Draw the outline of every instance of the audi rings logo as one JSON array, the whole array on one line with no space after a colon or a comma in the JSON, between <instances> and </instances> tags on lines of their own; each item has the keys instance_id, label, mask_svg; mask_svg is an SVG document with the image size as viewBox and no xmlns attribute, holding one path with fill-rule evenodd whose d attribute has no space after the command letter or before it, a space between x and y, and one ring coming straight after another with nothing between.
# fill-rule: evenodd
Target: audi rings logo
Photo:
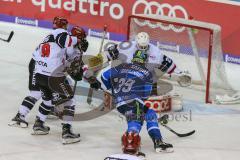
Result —
<instances>
[{"instance_id":1,"label":"audi rings logo","mask_svg":"<svg viewBox=\"0 0 240 160\"><path fill-rule=\"evenodd\" d=\"M181 6L179 5L171 6L170 4L166 3L161 4L155 1L148 2L145 0L137 0L133 6L132 11L132 15L144 14L145 15L152 15L157 16L155 15L167 16L176 18L177 16L177 13L180 13L184 16L180 18L189 19L188 18L188 14L186 10ZM162 30L169 31L167 30L172 30L176 32L181 32L185 30L185 27L175 27L174 25L170 24L168 25L160 23L152 23L148 21L150 20L141 21L135 18L134 17L135 24L136 22L139 26L143 26L147 25L152 28L159 28L159 26ZM143 9L143 13L137 13L137 11L139 8ZM141 8L142 7L144 8ZM179 18L181 17L178 17Z\"/></svg>"}]
</instances>

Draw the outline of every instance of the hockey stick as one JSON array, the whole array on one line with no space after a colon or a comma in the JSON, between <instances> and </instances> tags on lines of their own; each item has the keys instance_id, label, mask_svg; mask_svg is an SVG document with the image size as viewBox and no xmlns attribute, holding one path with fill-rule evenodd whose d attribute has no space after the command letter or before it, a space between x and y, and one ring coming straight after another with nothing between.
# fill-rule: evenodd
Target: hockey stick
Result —
<instances>
[{"instance_id":1,"label":"hockey stick","mask_svg":"<svg viewBox=\"0 0 240 160\"><path fill-rule=\"evenodd\" d=\"M5 42L10 42L14 34L14 31L11 31L8 37L8 39L6 39L0 38L0 40L4 41Z\"/></svg>"},{"instance_id":2,"label":"hockey stick","mask_svg":"<svg viewBox=\"0 0 240 160\"><path fill-rule=\"evenodd\" d=\"M195 130L191 131L190 132L181 134L182 133L178 133L168 126L166 124L168 121L168 115L166 114L164 115L158 119L158 122L167 129L178 136L179 137L186 137L191 135L195 133ZM110 93L107 94L111 95L109 96L116 97ZM99 88L103 91L105 90L103 88Z\"/></svg>"},{"instance_id":3,"label":"hockey stick","mask_svg":"<svg viewBox=\"0 0 240 160\"><path fill-rule=\"evenodd\" d=\"M73 91L73 95L75 95L77 83L77 81L75 81L74 84Z\"/></svg>"},{"instance_id":4,"label":"hockey stick","mask_svg":"<svg viewBox=\"0 0 240 160\"><path fill-rule=\"evenodd\" d=\"M168 130L173 133L179 137L185 137L190 136L195 133L195 130L191 131L187 133L184 133L182 134L175 131L173 129L166 125L166 124L168 120L168 115L167 114L163 116L158 119L158 122Z\"/></svg>"},{"instance_id":5,"label":"hockey stick","mask_svg":"<svg viewBox=\"0 0 240 160\"><path fill-rule=\"evenodd\" d=\"M195 133L195 130L191 131L190 132L181 134L182 133L178 133L168 126L164 124L160 124L170 131L179 137L185 137L190 136Z\"/></svg>"},{"instance_id":6,"label":"hockey stick","mask_svg":"<svg viewBox=\"0 0 240 160\"><path fill-rule=\"evenodd\" d=\"M100 54L102 50L105 37L106 33L107 27L108 26L104 25L104 29L102 38L101 43L99 50L98 55ZM87 102L89 105L91 104L92 100L93 92L93 88L90 88L88 93ZM96 72L95 75L97 74Z\"/></svg>"}]
</instances>

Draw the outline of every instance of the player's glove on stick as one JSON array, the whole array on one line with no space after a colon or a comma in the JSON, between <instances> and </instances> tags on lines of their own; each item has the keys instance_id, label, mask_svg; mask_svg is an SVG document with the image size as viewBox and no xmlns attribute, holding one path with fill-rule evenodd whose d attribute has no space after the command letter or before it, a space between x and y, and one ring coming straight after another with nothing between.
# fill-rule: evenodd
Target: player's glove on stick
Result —
<instances>
[{"instance_id":1,"label":"player's glove on stick","mask_svg":"<svg viewBox=\"0 0 240 160\"><path fill-rule=\"evenodd\" d=\"M101 88L101 83L95 78L97 77L92 76L88 78L85 77L85 78L88 82L89 83L91 88L93 88L97 90Z\"/></svg>"},{"instance_id":2,"label":"player's glove on stick","mask_svg":"<svg viewBox=\"0 0 240 160\"><path fill-rule=\"evenodd\" d=\"M97 80L89 85L91 86L89 87L96 89L97 90L101 88L101 83Z\"/></svg>"}]
</instances>

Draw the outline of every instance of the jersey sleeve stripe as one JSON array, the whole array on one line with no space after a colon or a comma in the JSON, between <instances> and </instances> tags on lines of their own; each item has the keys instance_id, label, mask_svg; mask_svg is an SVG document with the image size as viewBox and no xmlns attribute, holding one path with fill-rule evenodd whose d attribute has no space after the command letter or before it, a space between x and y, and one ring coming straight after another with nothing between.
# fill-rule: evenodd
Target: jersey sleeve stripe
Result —
<instances>
[{"instance_id":1,"label":"jersey sleeve stripe","mask_svg":"<svg viewBox=\"0 0 240 160\"><path fill-rule=\"evenodd\" d=\"M173 73L176 68L176 67L175 63L172 68L169 68L168 74L169 74Z\"/></svg>"},{"instance_id":2,"label":"jersey sleeve stripe","mask_svg":"<svg viewBox=\"0 0 240 160\"><path fill-rule=\"evenodd\" d=\"M69 36L69 41L68 46L69 48L72 44L72 40L71 36Z\"/></svg>"}]
</instances>

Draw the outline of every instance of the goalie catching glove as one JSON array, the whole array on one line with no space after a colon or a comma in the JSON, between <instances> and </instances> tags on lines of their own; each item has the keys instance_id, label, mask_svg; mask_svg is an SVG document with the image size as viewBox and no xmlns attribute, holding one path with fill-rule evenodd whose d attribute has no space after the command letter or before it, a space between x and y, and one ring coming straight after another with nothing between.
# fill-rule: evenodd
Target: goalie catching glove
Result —
<instances>
[{"instance_id":1,"label":"goalie catching glove","mask_svg":"<svg viewBox=\"0 0 240 160\"><path fill-rule=\"evenodd\" d=\"M176 74L178 77L177 81L180 86L183 87L187 87L191 85L192 84L192 80L191 75L188 71L182 71Z\"/></svg>"}]
</instances>

